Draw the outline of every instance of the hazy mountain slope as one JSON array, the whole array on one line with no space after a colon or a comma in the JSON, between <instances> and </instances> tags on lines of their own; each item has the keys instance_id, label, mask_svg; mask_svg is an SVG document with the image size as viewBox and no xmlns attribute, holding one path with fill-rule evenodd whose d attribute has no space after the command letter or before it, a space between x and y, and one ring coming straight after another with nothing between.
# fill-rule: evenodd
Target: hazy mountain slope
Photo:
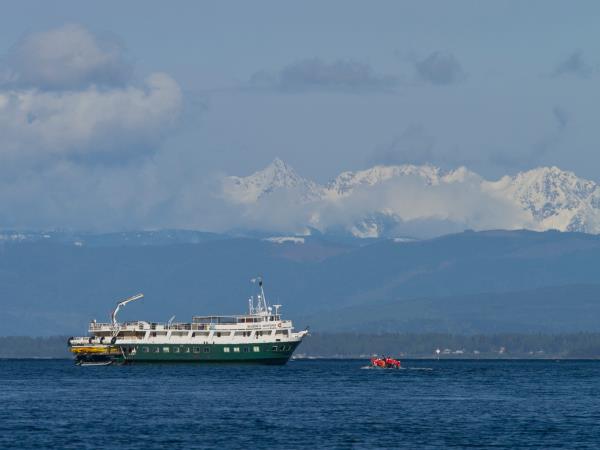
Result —
<instances>
[{"instance_id":1,"label":"hazy mountain slope","mask_svg":"<svg viewBox=\"0 0 600 450\"><path fill-rule=\"evenodd\" d=\"M593 285L575 285L547 287L529 290L497 293L484 293L443 297L428 297L399 300L392 302L370 302L366 305L361 305L334 310L326 316L319 314L300 317L301 322L310 323L313 329L317 331L396 332L445 332L462 334L508 332L531 333L555 333L581 331L600 331L600 323L597 319L600 314L600 284Z\"/></svg>"},{"instance_id":2,"label":"hazy mountain slope","mask_svg":"<svg viewBox=\"0 0 600 450\"><path fill-rule=\"evenodd\" d=\"M441 237L436 239L406 243L378 242L326 260L320 266L320 271L335 281L327 283L331 289L328 293L329 303L337 305L423 296L440 296L484 292L497 292L573 283L597 282L600 269L595 262L600 254L600 238L591 235L551 232L542 233L530 232L469 232Z\"/></svg>"},{"instance_id":3,"label":"hazy mountain slope","mask_svg":"<svg viewBox=\"0 0 600 450\"><path fill-rule=\"evenodd\" d=\"M66 244L73 244L79 246L145 246L181 244L194 244L231 237L226 235L215 233L191 230L166 230L123 232L99 233L67 231L55 231L45 232L21 230L8 230L0 231L0 244L13 243L27 243L40 242Z\"/></svg>"},{"instance_id":4,"label":"hazy mountain slope","mask_svg":"<svg viewBox=\"0 0 600 450\"><path fill-rule=\"evenodd\" d=\"M380 305L404 300L448 298L448 308L452 310L452 301L473 294L471 304L475 304L479 294L482 302L487 302L487 295L557 286L597 284L600 279L600 237L578 233L494 232L469 232L423 241L399 243L389 239L358 247L307 236L302 244L297 241L228 238L192 244L161 245L93 246L39 242L13 243L0 246L0 317L1 335L71 334L84 331L88 319L106 320L116 300L142 290L147 298L124 309L123 318L135 319L166 320L175 313L180 320L188 320L194 314L238 313L245 310L248 296L254 291L248 279L260 273L265 276L269 301L283 304L285 312L294 317L306 317L322 312L322 321L335 317L341 309L355 307L369 314ZM565 324L587 326L588 322L579 322L576 313L580 300L576 297L565 300L563 312ZM468 308L457 307L456 325L463 316L465 329L487 328L484 314L468 322ZM534 314L545 307L542 299L530 298L531 323L542 320ZM391 317L392 323L399 324L404 318ZM424 327L424 323L414 320L414 328ZM512 306L508 302L507 317L511 315ZM523 297L523 309L529 300ZM570 304L573 308L573 315L569 315ZM418 302L412 309L418 312Z\"/></svg>"}]
</instances>

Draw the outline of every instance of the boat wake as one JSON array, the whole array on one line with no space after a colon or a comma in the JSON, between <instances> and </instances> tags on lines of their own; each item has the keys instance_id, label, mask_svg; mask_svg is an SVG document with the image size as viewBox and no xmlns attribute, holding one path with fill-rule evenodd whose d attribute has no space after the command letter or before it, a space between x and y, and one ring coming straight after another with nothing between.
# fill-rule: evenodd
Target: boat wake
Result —
<instances>
[{"instance_id":1,"label":"boat wake","mask_svg":"<svg viewBox=\"0 0 600 450\"><path fill-rule=\"evenodd\" d=\"M396 368L386 368L369 365L365 366L362 366L361 369L366 370L373 370L384 371L401 370L405 370L407 369L402 367Z\"/></svg>"},{"instance_id":2,"label":"boat wake","mask_svg":"<svg viewBox=\"0 0 600 450\"><path fill-rule=\"evenodd\" d=\"M77 363L78 366L83 367L103 366L107 366L113 364L113 363L112 359L111 361L107 361L87 362L81 362Z\"/></svg>"},{"instance_id":3,"label":"boat wake","mask_svg":"<svg viewBox=\"0 0 600 450\"><path fill-rule=\"evenodd\" d=\"M371 365L366 365L368 366L363 366L359 369L364 370L368 370L389 371L432 371L433 369L434 368L422 367L403 367L391 369L391 368L387 369L387 368L376 367Z\"/></svg>"}]
</instances>

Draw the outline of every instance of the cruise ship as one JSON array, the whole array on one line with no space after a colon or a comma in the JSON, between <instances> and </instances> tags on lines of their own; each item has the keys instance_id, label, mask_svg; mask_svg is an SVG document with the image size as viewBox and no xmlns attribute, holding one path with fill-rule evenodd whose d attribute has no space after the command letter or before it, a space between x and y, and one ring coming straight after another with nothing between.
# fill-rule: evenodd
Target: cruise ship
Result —
<instances>
[{"instance_id":1,"label":"cruise ship","mask_svg":"<svg viewBox=\"0 0 600 450\"><path fill-rule=\"evenodd\" d=\"M308 329L296 332L293 327L292 321L283 319L281 315L281 305L268 306L263 287L263 281L260 277L252 280L258 284L259 292L248 300L249 312L241 315L193 316L191 323L175 323L173 317L168 323L159 323L143 321L118 322L117 315L120 309L127 304L143 298L143 294L138 294L119 302L111 315L111 321L107 323L99 323L94 320L89 324L89 336L69 338L68 343L78 365L107 365L115 363L126 364L140 362L193 362L197 363L220 362L229 362L269 364L285 364L292 355L294 351L308 333Z\"/></svg>"}]
</instances>

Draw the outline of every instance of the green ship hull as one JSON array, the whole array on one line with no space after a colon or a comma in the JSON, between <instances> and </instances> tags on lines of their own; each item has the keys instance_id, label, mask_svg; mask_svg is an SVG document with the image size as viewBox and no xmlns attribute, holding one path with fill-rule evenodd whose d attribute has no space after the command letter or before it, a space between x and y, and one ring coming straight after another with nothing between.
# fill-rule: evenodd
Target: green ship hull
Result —
<instances>
[{"instance_id":1,"label":"green ship hull","mask_svg":"<svg viewBox=\"0 0 600 450\"><path fill-rule=\"evenodd\" d=\"M126 364L139 363L179 363L183 362L192 363L246 363L280 365L286 364L300 342L275 342L273 343L232 344L137 344L133 345L123 344L107 346L107 352L102 353L77 355L75 360L79 363L113 362Z\"/></svg>"}]
</instances>

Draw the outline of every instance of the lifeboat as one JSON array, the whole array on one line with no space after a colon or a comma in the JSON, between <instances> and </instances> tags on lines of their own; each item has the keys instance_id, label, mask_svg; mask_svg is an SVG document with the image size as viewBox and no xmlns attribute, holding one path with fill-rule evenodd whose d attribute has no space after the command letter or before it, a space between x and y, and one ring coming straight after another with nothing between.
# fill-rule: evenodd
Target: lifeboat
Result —
<instances>
[{"instance_id":1,"label":"lifeboat","mask_svg":"<svg viewBox=\"0 0 600 450\"><path fill-rule=\"evenodd\" d=\"M371 360L371 364L373 367L385 369L400 369L401 365L400 361L396 359L389 357L380 357L382 358L372 357Z\"/></svg>"}]
</instances>

